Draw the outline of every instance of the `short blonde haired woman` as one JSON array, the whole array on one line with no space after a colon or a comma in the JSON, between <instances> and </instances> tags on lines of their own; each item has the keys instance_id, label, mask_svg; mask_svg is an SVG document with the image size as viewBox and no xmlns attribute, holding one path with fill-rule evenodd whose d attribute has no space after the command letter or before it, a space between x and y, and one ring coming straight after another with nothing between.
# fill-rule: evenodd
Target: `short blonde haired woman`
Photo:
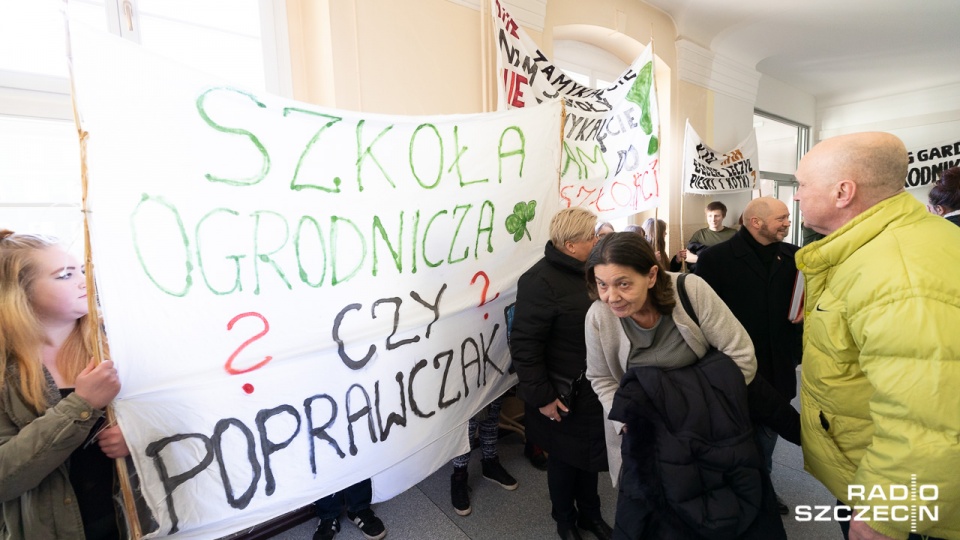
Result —
<instances>
[{"instance_id":1,"label":"short blonde haired woman","mask_svg":"<svg viewBox=\"0 0 960 540\"><path fill-rule=\"evenodd\" d=\"M584 280L584 264L597 240L595 233L596 216L581 207L560 210L553 218L550 227L551 240L544 247L544 257L520 277L510 343L512 359L519 378L517 394L525 403L526 437L548 453L547 479L552 508L551 512L561 538L580 539L578 527L591 531L597 538L611 538L611 528L602 518L597 487L599 472L607 469L604 439L603 410L596 395L583 375L586 368L586 346L584 340L584 320L591 303Z\"/></svg>"}]
</instances>

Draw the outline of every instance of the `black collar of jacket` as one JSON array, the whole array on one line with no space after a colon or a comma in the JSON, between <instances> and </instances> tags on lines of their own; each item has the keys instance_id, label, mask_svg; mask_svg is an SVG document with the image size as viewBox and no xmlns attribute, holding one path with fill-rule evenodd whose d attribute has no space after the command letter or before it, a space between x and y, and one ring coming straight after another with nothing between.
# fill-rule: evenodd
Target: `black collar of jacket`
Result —
<instances>
[{"instance_id":1,"label":"black collar of jacket","mask_svg":"<svg viewBox=\"0 0 960 540\"><path fill-rule=\"evenodd\" d=\"M734 256L743 259L747 265L760 276L766 277L775 273L782 263L784 255L790 252L784 248L784 242L778 242L763 246L756 241L745 227L741 227L737 234L729 241ZM769 266L761 256L762 249L770 261Z\"/></svg>"},{"instance_id":2,"label":"black collar of jacket","mask_svg":"<svg viewBox=\"0 0 960 540\"><path fill-rule=\"evenodd\" d=\"M547 241L544 251L545 258L552 264L562 269L572 273L583 275L585 270L585 263L576 259L573 257L562 252L553 245L552 241Z\"/></svg>"}]
</instances>

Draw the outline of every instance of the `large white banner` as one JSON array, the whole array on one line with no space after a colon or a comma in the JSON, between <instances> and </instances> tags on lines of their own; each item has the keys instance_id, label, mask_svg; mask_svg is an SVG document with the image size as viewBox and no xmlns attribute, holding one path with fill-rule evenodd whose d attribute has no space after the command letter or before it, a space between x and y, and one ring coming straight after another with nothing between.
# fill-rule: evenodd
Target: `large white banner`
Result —
<instances>
[{"instance_id":1,"label":"large white banner","mask_svg":"<svg viewBox=\"0 0 960 540\"><path fill-rule=\"evenodd\" d=\"M588 207L604 220L627 216L659 205L659 118L655 85L652 47L648 46L626 71L608 88L589 88L576 82L550 61L497 0L492 0L498 53L497 62L499 107L503 109L522 108L562 98L566 105L559 196L563 205Z\"/></svg>"},{"instance_id":2,"label":"large white banner","mask_svg":"<svg viewBox=\"0 0 960 540\"><path fill-rule=\"evenodd\" d=\"M492 114L433 117L393 117L326 109L230 86L149 53L126 41L74 24L71 29L73 94L86 140L89 221L98 291L110 346L124 386L115 406L150 509L160 526L151 535L209 539L249 527L372 476L379 500L404 490L468 447L463 422L516 382L510 373L505 324L519 275L542 256L550 218L560 207L555 186L560 157L560 103Z\"/></svg>"},{"instance_id":3,"label":"large white banner","mask_svg":"<svg viewBox=\"0 0 960 540\"><path fill-rule=\"evenodd\" d=\"M682 190L686 193L706 194L751 191L755 186L759 176L758 150L755 131L751 130L747 138L731 151L719 152L705 144L687 120L686 124L682 174L684 182Z\"/></svg>"},{"instance_id":4,"label":"large white banner","mask_svg":"<svg viewBox=\"0 0 960 540\"><path fill-rule=\"evenodd\" d=\"M909 162L908 173L904 185L904 189L915 189L930 186L938 180L944 170L960 165L960 139L928 145L908 151Z\"/></svg>"}]
</instances>

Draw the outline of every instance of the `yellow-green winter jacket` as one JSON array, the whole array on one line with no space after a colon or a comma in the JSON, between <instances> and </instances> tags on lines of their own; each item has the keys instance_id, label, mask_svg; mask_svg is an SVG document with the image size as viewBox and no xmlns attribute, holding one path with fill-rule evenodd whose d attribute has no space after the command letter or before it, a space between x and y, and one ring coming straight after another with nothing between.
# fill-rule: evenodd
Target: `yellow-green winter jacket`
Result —
<instances>
[{"instance_id":1,"label":"yellow-green winter jacket","mask_svg":"<svg viewBox=\"0 0 960 540\"><path fill-rule=\"evenodd\" d=\"M805 274L806 288L801 395L802 441L805 467L840 500L851 506L862 506L871 528L894 538L906 538L915 523L917 533L960 540L960 228L928 212L910 193L902 193L877 204L825 238L801 249L796 255L797 266ZM884 500L880 497L903 497L906 492L906 500ZM858 496L861 485L866 498Z\"/></svg>"}]
</instances>

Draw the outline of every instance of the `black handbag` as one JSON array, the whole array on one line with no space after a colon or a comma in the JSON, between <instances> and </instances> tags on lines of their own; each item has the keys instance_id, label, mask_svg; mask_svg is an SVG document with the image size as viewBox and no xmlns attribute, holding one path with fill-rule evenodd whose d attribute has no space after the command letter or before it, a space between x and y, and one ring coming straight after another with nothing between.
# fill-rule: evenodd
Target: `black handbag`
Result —
<instances>
[{"instance_id":1,"label":"black handbag","mask_svg":"<svg viewBox=\"0 0 960 540\"><path fill-rule=\"evenodd\" d=\"M565 393L561 393L558 397L559 401L568 409L564 411L558 407L557 412L561 417L565 417L573 413L573 405L579 393L585 378L585 370L582 370L570 383L568 391Z\"/></svg>"}]
</instances>

